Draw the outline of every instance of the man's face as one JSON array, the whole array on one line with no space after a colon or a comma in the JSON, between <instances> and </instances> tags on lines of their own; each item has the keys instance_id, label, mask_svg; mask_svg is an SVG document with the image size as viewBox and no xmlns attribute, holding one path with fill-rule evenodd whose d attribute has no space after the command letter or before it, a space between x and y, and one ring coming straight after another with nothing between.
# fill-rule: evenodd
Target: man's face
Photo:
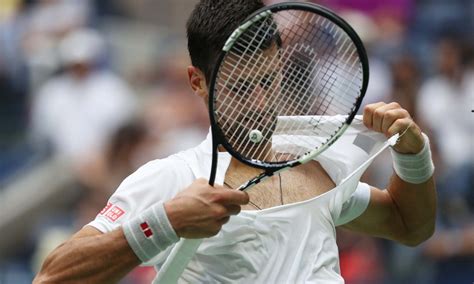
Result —
<instances>
[{"instance_id":1,"label":"man's face","mask_svg":"<svg viewBox=\"0 0 474 284\"><path fill-rule=\"evenodd\" d=\"M214 107L218 123L227 138L232 145L240 145L240 150L251 151L250 149L261 144L269 143L276 124L276 114L282 112L275 107L281 106L280 87L282 83L281 60L277 46L272 44L272 47L253 56L229 54L220 68L220 75L216 83L214 98L215 102ZM249 140L249 136L252 131L259 131L262 135L262 140L257 142ZM256 59L259 63L255 64Z\"/></svg>"}]
</instances>

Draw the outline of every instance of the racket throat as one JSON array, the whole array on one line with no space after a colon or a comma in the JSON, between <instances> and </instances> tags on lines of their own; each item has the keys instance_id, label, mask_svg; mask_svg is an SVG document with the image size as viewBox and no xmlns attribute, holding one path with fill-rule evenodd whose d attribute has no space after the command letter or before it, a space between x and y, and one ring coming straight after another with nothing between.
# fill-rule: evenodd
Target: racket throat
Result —
<instances>
[{"instance_id":1,"label":"racket throat","mask_svg":"<svg viewBox=\"0 0 474 284\"><path fill-rule=\"evenodd\" d=\"M268 173L264 172L259 175L249 180L243 184L237 190L244 191L251 188L259 183L272 176L275 173Z\"/></svg>"},{"instance_id":2,"label":"racket throat","mask_svg":"<svg viewBox=\"0 0 474 284\"><path fill-rule=\"evenodd\" d=\"M258 184L263 181L282 171L286 169L287 167L274 171L267 171L263 172L257 176L249 180L243 184L238 188L238 190L243 191L247 190Z\"/></svg>"}]
</instances>

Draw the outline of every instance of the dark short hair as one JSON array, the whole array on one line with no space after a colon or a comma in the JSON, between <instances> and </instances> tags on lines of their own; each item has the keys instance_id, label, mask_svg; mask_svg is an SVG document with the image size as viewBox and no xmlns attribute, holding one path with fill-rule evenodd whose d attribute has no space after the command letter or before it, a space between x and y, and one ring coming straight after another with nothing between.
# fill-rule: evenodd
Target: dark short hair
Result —
<instances>
[{"instance_id":1,"label":"dark short hair","mask_svg":"<svg viewBox=\"0 0 474 284\"><path fill-rule=\"evenodd\" d=\"M251 14L264 6L261 0L201 0L195 7L187 23L187 27L188 49L192 64L203 72L208 85L215 64L218 56L227 39L238 26Z\"/></svg>"}]
</instances>

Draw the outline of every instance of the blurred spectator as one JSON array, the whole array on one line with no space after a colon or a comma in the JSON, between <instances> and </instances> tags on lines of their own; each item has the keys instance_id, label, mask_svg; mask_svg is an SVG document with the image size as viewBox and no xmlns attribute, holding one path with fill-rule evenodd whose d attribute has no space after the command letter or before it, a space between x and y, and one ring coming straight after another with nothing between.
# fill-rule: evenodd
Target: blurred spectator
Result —
<instances>
[{"instance_id":1,"label":"blurred spectator","mask_svg":"<svg viewBox=\"0 0 474 284\"><path fill-rule=\"evenodd\" d=\"M432 139L437 141L440 156L442 163L437 164L438 176L439 210L437 231L431 240L426 243L423 250L424 254L434 261L436 266L433 283L460 283L473 281L472 272L474 268L474 152L473 144L474 138L474 121L472 112L474 105L474 70L465 61L461 42L453 39L445 38L439 43L436 60L438 68L438 74L426 81L421 88L418 106L419 116L425 125L432 133Z\"/></svg>"},{"instance_id":2,"label":"blurred spectator","mask_svg":"<svg viewBox=\"0 0 474 284\"><path fill-rule=\"evenodd\" d=\"M27 132L28 114L28 97L29 93L28 74L22 52L21 45L25 24L24 7L21 1L0 1L0 182L7 179L20 168L24 167L24 164L35 159L32 154L25 141L25 137Z\"/></svg>"},{"instance_id":3,"label":"blurred spectator","mask_svg":"<svg viewBox=\"0 0 474 284\"><path fill-rule=\"evenodd\" d=\"M204 105L201 99L187 92L183 93L176 89L160 89L156 91L155 96L148 98L144 112L145 122L151 133L161 143L157 145L156 151L157 157L164 157L170 154L199 144L205 137L209 129L208 116Z\"/></svg>"},{"instance_id":4,"label":"blurred spectator","mask_svg":"<svg viewBox=\"0 0 474 284\"><path fill-rule=\"evenodd\" d=\"M385 102L389 102L391 93L392 81L390 69L387 62L376 56L372 50L377 49L380 40L380 29L374 19L359 11L353 10L345 10L340 13L341 17L350 24L357 33L364 44L368 56L370 71L370 76L367 90L365 95L363 105L382 101Z\"/></svg>"},{"instance_id":5,"label":"blurred spectator","mask_svg":"<svg viewBox=\"0 0 474 284\"><path fill-rule=\"evenodd\" d=\"M2 181L15 171L21 164L20 160L31 158L31 151L26 151L24 148L24 134L27 123L26 94L23 90L16 88L11 79L2 69L0 65L0 153L0 181Z\"/></svg>"},{"instance_id":6,"label":"blurred spectator","mask_svg":"<svg viewBox=\"0 0 474 284\"><path fill-rule=\"evenodd\" d=\"M21 1L7 1L5 6L0 5L0 70L7 78L15 89L25 91L27 86L25 64L22 51L22 39L24 35L26 20L25 12L26 8L23 6Z\"/></svg>"},{"instance_id":7,"label":"blurred spectator","mask_svg":"<svg viewBox=\"0 0 474 284\"><path fill-rule=\"evenodd\" d=\"M143 116L147 127L155 138L161 142L156 149L157 157L164 157L170 154L198 145L205 137L209 130L209 120L205 105L200 97L193 94L187 82L187 68L190 64L188 55L186 51L182 49L176 49L172 52L169 52L167 59L160 64L160 71L157 75L156 87L149 95L144 105Z\"/></svg>"},{"instance_id":8,"label":"blurred spectator","mask_svg":"<svg viewBox=\"0 0 474 284\"><path fill-rule=\"evenodd\" d=\"M52 35L61 35L79 27L85 25L90 12L89 9L89 1L85 0L78 1L72 0L41 0L33 2L36 4L32 8L30 18L30 32L47 34Z\"/></svg>"},{"instance_id":9,"label":"blurred spectator","mask_svg":"<svg viewBox=\"0 0 474 284\"><path fill-rule=\"evenodd\" d=\"M416 102L418 93L419 92L421 76L420 71L417 66L417 61L410 55L404 54L394 60L391 65L392 81L392 89L391 100L395 101L402 105L411 115L412 117L417 118Z\"/></svg>"},{"instance_id":10,"label":"blurred spectator","mask_svg":"<svg viewBox=\"0 0 474 284\"><path fill-rule=\"evenodd\" d=\"M444 175L438 184L439 199L438 222L436 231L433 237L423 245L422 250L425 260L434 262L433 279L431 282L437 284L460 283L470 283L473 281L474 261L474 163L466 165L457 171L450 171L448 175Z\"/></svg>"},{"instance_id":11,"label":"blurred spectator","mask_svg":"<svg viewBox=\"0 0 474 284\"><path fill-rule=\"evenodd\" d=\"M92 30L84 29L70 33L61 43L59 49L61 61L65 69L64 73L50 79L39 91L33 99L32 128L34 138L41 142L47 142L51 144L55 153L72 158L73 162L80 164L85 162L102 149L104 144L113 132L133 115L136 103L134 97L126 83L109 71L96 68L95 64L104 51L104 42L100 35Z\"/></svg>"},{"instance_id":12,"label":"blurred spectator","mask_svg":"<svg viewBox=\"0 0 474 284\"><path fill-rule=\"evenodd\" d=\"M110 194L126 176L133 172L139 165L133 163L133 155L145 137L146 132L143 127L123 126L134 116L137 105L136 99L126 83L110 71L99 67L98 63L105 52L105 41L96 31L89 29L79 29L67 34L59 43L59 56L64 71L48 80L39 90L32 99L31 131L33 139L37 142L40 151L44 147L50 147L54 154L66 158L73 166L77 180L75 184L67 186L74 187L76 196L72 196L73 202L68 213L60 212L61 220L68 220L69 227L54 222L50 224L46 223L38 234L38 245L35 260L39 264L50 248L56 246L61 238L50 238L51 235L65 236L73 229L70 225L81 227L98 213Z\"/></svg>"},{"instance_id":13,"label":"blurred spectator","mask_svg":"<svg viewBox=\"0 0 474 284\"><path fill-rule=\"evenodd\" d=\"M438 73L434 77L427 80L421 87L417 108L417 112L423 124L431 130L434 138L438 141L440 154L444 164L438 166L443 166L446 171L453 170L463 165L474 162L474 150L472 147L472 142L474 138L474 120L471 111L474 106L474 70L465 68L463 61L462 46L459 42L447 39L443 39L439 44L436 59L438 69Z\"/></svg>"},{"instance_id":14,"label":"blurred spectator","mask_svg":"<svg viewBox=\"0 0 474 284\"><path fill-rule=\"evenodd\" d=\"M33 2L25 17L25 29L23 39L23 48L27 64L30 71L30 84L34 92L41 85L59 68L61 63L56 54L56 48L59 41L66 35L74 30L84 26L88 23L91 12L90 1L86 0L77 1L75 0L41 0Z\"/></svg>"}]
</instances>

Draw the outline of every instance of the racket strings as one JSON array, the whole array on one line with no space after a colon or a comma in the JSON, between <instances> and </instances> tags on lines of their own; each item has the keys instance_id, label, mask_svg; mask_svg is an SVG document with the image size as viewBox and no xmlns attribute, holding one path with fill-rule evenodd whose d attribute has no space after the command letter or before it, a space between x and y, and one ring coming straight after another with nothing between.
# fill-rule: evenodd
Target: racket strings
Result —
<instances>
[{"instance_id":1,"label":"racket strings","mask_svg":"<svg viewBox=\"0 0 474 284\"><path fill-rule=\"evenodd\" d=\"M307 77L309 76L298 76L300 78ZM294 85L298 86L299 84L299 82L298 82L295 84ZM295 65L291 66L294 67L294 66ZM295 72L290 72L293 73ZM296 106L295 109L297 108ZM310 58L309 56L308 58ZM257 80L259 80L258 78ZM301 49L300 50L301 52Z\"/></svg>"},{"instance_id":2,"label":"racket strings","mask_svg":"<svg viewBox=\"0 0 474 284\"><path fill-rule=\"evenodd\" d=\"M353 104L354 103L352 103L351 108ZM299 75L301 75L300 73ZM290 106L291 106L291 105L290 104Z\"/></svg>"},{"instance_id":3,"label":"racket strings","mask_svg":"<svg viewBox=\"0 0 474 284\"><path fill-rule=\"evenodd\" d=\"M296 115L298 113L293 113L293 115ZM290 104L290 108L291 106L293 104ZM302 97L301 95L300 97ZM327 105L329 105L328 103ZM328 136L330 136L329 134ZM314 125L314 122L313 123Z\"/></svg>"},{"instance_id":4,"label":"racket strings","mask_svg":"<svg viewBox=\"0 0 474 284\"><path fill-rule=\"evenodd\" d=\"M308 76L298 76L296 77L301 79L300 80L303 78L306 78L304 77L308 78ZM295 85L297 85L301 82L296 82L297 84ZM290 103L290 107L292 107L292 103ZM294 48L291 50L293 51L296 49ZM317 67L315 65L313 69ZM301 89L298 89L298 91L301 91ZM295 97L296 99L296 96L292 96ZM311 59L314 60L314 58ZM300 70L299 72L301 72ZM292 73L294 73L293 71ZM307 47L306 48L307 50ZM301 51L301 48L300 49ZM295 108L296 110L296 107Z\"/></svg>"},{"instance_id":5,"label":"racket strings","mask_svg":"<svg viewBox=\"0 0 474 284\"><path fill-rule=\"evenodd\" d=\"M361 65L352 42L344 32L339 31L339 27L322 17L306 12L302 21L307 21L313 25L292 25L290 30L270 29L268 23L251 29L240 36L219 71L225 80L217 80L216 94L226 94L222 99L217 97L215 102L221 128L233 130L224 133L230 144L245 157L271 162L279 161L284 155L273 156L267 151L263 151L271 141L278 116L319 116L308 120L314 135L327 137L313 146L319 147L323 144L342 127L342 122L334 122L329 126L320 127L324 115L348 115L354 107L356 99L360 94L362 79ZM274 54L266 57L259 48L268 37L275 38L280 35L280 30L287 44ZM297 120L290 121L280 128L297 134L299 129L307 131L309 126L297 122ZM268 71L273 69L280 70L268 90L261 84ZM262 141L254 144L247 137L249 131L254 129L264 131ZM267 107L263 112L258 109L263 96ZM273 22L277 18L285 25L284 17L276 13ZM316 143L306 137L303 143L310 144ZM249 89L262 85L257 93ZM285 22L289 22L297 15L290 15ZM234 94L229 96L229 85ZM294 142L292 137L287 143ZM295 156L302 156L303 151ZM243 82L234 86L239 80ZM240 121L243 116L246 121Z\"/></svg>"},{"instance_id":6,"label":"racket strings","mask_svg":"<svg viewBox=\"0 0 474 284\"><path fill-rule=\"evenodd\" d=\"M352 50L351 56L353 57L356 50L353 45L352 46L352 41L348 40L351 44L347 44L348 38L346 34L339 29L335 28L338 27L325 18L317 16L315 21L315 16L313 13L309 20L310 25L306 25L304 26L296 24L295 26L304 31L305 35L309 35L309 39L308 42L313 43L319 43L319 46L324 45L327 47L320 53L331 53L327 50L333 40L336 46L339 45L339 49L337 50L337 54L341 54L341 49L345 47L346 51L351 50ZM347 71L343 68L337 68L338 72L341 76L340 72L347 72L349 76L352 76L352 71ZM340 56L343 62L346 55L346 52L345 52ZM350 107L353 107L354 103L352 97L350 101ZM323 67L327 69L328 62L330 61L326 61ZM353 59L354 63L358 62L358 56ZM330 57L335 58L333 51ZM313 29L313 21L317 28ZM341 45L340 41L344 38L344 42ZM332 61L330 65L334 66ZM292 15L296 18L298 16ZM356 88L361 86L357 85ZM341 82L345 82L343 79Z\"/></svg>"},{"instance_id":7,"label":"racket strings","mask_svg":"<svg viewBox=\"0 0 474 284\"><path fill-rule=\"evenodd\" d=\"M321 145L327 142L327 139L331 138L329 137L328 136L326 140L322 140L318 145L315 145L317 149ZM321 137L320 129L317 130L319 131L314 131L317 133L313 133L319 136L317 137ZM294 122L293 125L290 125L290 129L294 129L295 127ZM319 107L318 108L315 113L316 114L318 114L320 110ZM317 103L317 100L313 100L313 105ZM326 95L323 95L323 102L326 98ZM330 81L328 80L323 84L325 85ZM322 90L326 90L325 86L323 86ZM318 123L317 122L316 126L319 126L319 120ZM303 141L307 143L308 143L307 139L303 139L307 141ZM318 128L313 128L313 131L317 129ZM324 104L319 104L319 106L322 106ZM327 111L325 110L322 112L324 113ZM304 96L300 96L301 99ZM284 142L289 142L288 140ZM316 76L313 77L316 78ZM333 85L333 84L334 83L330 84ZM311 106L310 109L312 108ZM292 115L294 115L293 113ZM329 107L329 104L328 105Z\"/></svg>"},{"instance_id":8,"label":"racket strings","mask_svg":"<svg viewBox=\"0 0 474 284\"><path fill-rule=\"evenodd\" d=\"M253 33L253 35L250 40L250 44L245 45L247 46L242 46L243 48L242 52L243 56L237 56L238 60L234 62L234 66L241 66L241 63L245 56L249 52L249 48L250 48L257 38L257 36L263 27L264 26L259 26L257 31ZM262 56L261 53L256 56L256 52L257 48L256 48L249 57L246 61L246 64L242 68L241 75L243 71L251 71L250 68L259 62ZM231 78L240 77L240 75L235 75L235 71L240 70L237 68L230 68L230 73L226 74L227 78L224 83L224 87L228 85ZM229 104L231 102L227 102L228 99L232 99L230 95L226 95L222 104L223 105ZM239 95L242 91L243 84L234 92ZM251 76L250 72L246 72L247 74L246 80ZM263 42L263 38L260 39L260 44ZM247 38L247 34L252 34L250 33L246 33ZM235 54L235 50L233 49L233 50ZM221 97L219 96L217 99ZM256 58L253 60L251 59Z\"/></svg>"},{"instance_id":9,"label":"racket strings","mask_svg":"<svg viewBox=\"0 0 474 284\"><path fill-rule=\"evenodd\" d=\"M262 76L255 76L257 77L256 79L258 82L261 78L260 77ZM352 104L348 107L352 107L353 103L352 101ZM341 104L344 104L344 102L341 102ZM305 75L303 74L297 74L300 75ZM262 65L264 65L263 63ZM294 73L293 71L292 73ZM323 79L325 79L324 77ZM300 105L299 107L301 107ZM290 106L291 108L291 105Z\"/></svg>"},{"instance_id":10,"label":"racket strings","mask_svg":"<svg viewBox=\"0 0 474 284\"><path fill-rule=\"evenodd\" d=\"M270 103L270 112L268 112L270 118L274 120L278 110L275 106L275 108L271 108L271 106L275 105L276 106L283 104L280 102L281 98L279 98L279 90L269 90L269 92L274 92L272 93L278 94L273 98L272 96L272 99L276 99ZM238 148L247 148L249 143L249 140L245 139L247 140L241 140L244 141L244 145L240 144L236 144ZM251 155L249 156L253 156L256 151L260 150L259 147L254 147L253 152L249 154ZM287 83L285 82L280 82L278 85L279 88L284 88L284 84L281 83ZM256 127L258 122L254 120L254 122L251 126L251 128ZM291 49L290 53L292 53L296 50L297 46L296 45ZM265 124L266 125L263 125L262 129L268 129L269 125ZM248 106L248 107L252 108L253 106L252 105ZM272 65L268 65L269 69ZM259 97L263 94L258 94ZM286 58L290 58L290 56L287 56ZM261 89L260 93L264 91L262 90ZM283 56L285 58L285 53Z\"/></svg>"},{"instance_id":11,"label":"racket strings","mask_svg":"<svg viewBox=\"0 0 474 284\"><path fill-rule=\"evenodd\" d=\"M286 78L297 78L295 82L290 79L286 80L286 84L281 87L284 91L287 89L289 94L290 100L284 103L278 104L281 106L280 109L275 108L275 112L277 112L281 115L286 115L295 116L305 112L306 106L302 105L301 104L306 96L305 97L305 92L309 91L298 86L308 86L309 87L313 85L313 81L317 79L317 75L312 74L317 69L317 64L313 64L315 60L314 55L307 66L311 67L312 66L311 70L298 68L295 64L291 64L289 70L285 71L293 75ZM262 159L267 161L268 154ZM304 50L308 53L308 46L306 46ZM290 88L285 86L290 85ZM311 52L312 50L310 47L309 49ZM302 51L301 47L299 51ZM308 85L308 80L310 82Z\"/></svg>"},{"instance_id":12,"label":"racket strings","mask_svg":"<svg viewBox=\"0 0 474 284\"><path fill-rule=\"evenodd\" d=\"M279 56L272 56L270 62L268 62L269 57L265 57L262 61L257 60L254 65L259 66L255 73L257 75L251 77L250 81L250 85L258 84L262 77L257 74L269 73L267 72L276 64L278 64ZM253 101L251 100L244 101L244 105L236 107L232 104L223 104L227 106L225 107L223 114L225 112L227 117L238 117L240 110L244 109L248 109L250 110L255 109L258 99L261 98L261 94L258 94ZM255 127L258 122L262 120L262 116L259 112L255 111L253 113L245 115L252 123L249 125L243 125L237 122L236 124L244 127L251 128ZM233 132L229 138L228 136L229 141L237 140L248 141L248 139L242 139L246 136L244 131ZM252 70L243 70L248 71L245 80L249 79ZM235 68L234 62L230 61L230 69ZM256 57L261 58L263 54L259 53ZM265 66L265 71L261 69ZM227 113L230 108L231 113ZM228 122L232 124L232 120ZM243 148L241 144L239 148ZM248 65L244 67L247 69Z\"/></svg>"}]
</instances>

